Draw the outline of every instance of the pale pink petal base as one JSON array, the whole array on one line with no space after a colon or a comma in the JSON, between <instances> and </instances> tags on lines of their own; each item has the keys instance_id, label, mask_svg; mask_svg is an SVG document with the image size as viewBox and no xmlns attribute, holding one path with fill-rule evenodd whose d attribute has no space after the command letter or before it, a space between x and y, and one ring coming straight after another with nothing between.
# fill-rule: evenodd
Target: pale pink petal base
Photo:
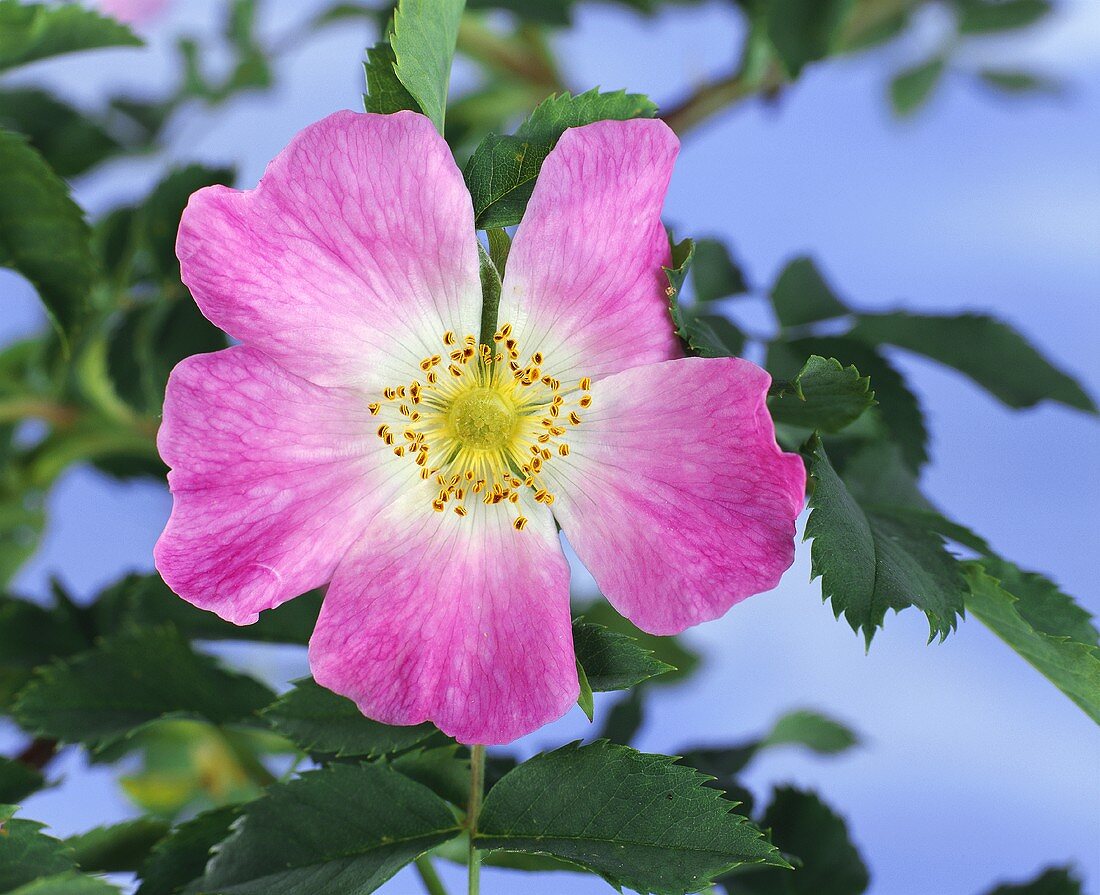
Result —
<instances>
[{"instance_id":1,"label":"pale pink petal base","mask_svg":"<svg viewBox=\"0 0 1100 895\"><path fill-rule=\"evenodd\" d=\"M660 635L678 634L688 626L719 617L742 598L773 588L793 560L795 522L804 502L805 472L800 457L780 451L765 401L770 379L765 371L745 360L688 358L638 368L603 379L592 387L593 404L569 436L571 454L548 464L546 476L557 496L553 510L570 542L611 603L643 630Z\"/></svg>"},{"instance_id":2,"label":"pale pink petal base","mask_svg":"<svg viewBox=\"0 0 1100 895\"><path fill-rule=\"evenodd\" d=\"M569 601L568 569L550 513L532 503L527 529L517 532L505 507L475 504L468 518L399 506L381 514L342 562L327 593L309 651L311 670L319 684L354 700L365 715L385 723L407 726L429 720L462 743L487 745L507 743L561 716L575 703L579 690L573 651Z\"/></svg>"},{"instance_id":3,"label":"pale pink petal base","mask_svg":"<svg viewBox=\"0 0 1100 895\"><path fill-rule=\"evenodd\" d=\"M217 353L190 357L175 367L168 385L157 448L170 468L169 483L175 501L171 517L155 548L155 564L168 585L187 601L240 625L255 622L259 613L328 581L338 561L382 503L390 499L399 482L383 478L388 450L374 434L374 424L362 396L346 389L323 389L288 373L260 351L236 346Z\"/></svg>"}]
</instances>

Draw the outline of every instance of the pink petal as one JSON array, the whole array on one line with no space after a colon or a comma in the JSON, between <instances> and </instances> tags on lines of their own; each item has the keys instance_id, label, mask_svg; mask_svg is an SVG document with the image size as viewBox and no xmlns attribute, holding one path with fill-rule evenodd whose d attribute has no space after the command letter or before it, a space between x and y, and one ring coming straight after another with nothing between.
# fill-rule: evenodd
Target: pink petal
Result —
<instances>
[{"instance_id":1,"label":"pink petal","mask_svg":"<svg viewBox=\"0 0 1100 895\"><path fill-rule=\"evenodd\" d=\"M98 0L99 11L123 23L139 25L149 21L162 13L168 4L168 0Z\"/></svg>"},{"instance_id":2,"label":"pink petal","mask_svg":"<svg viewBox=\"0 0 1100 895\"><path fill-rule=\"evenodd\" d=\"M616 609L649 633L667 635L720 616L743 598L773 588L793 560L795 521L804 503L805 471L800 457L780 451L765 401L770 379L765 371L745 360L687 358L629 370L596 383L592 389L592 404L569 434L570 455L547 464L545 475L557 497L553 510L572 546Z\"/></svg>"},{"instance_id":3,"label":"pink petal","mask_svg":"<svg viewBox=\"0 0 1100 895\"><path fill-rule=\"evenodd\" d=\"M543 371L567 383L585 376L598 378L636 366L677 357L681 352L668 314L667 281L661 267L669 262L669 243L660 216L679 142L672 131L660 120L603 121L567 131L545 161L510 252L499 311L499 324L511 322L523 356L539 351L545 356Z\"/></svg>"},{"instance_id":4,"label":"pink petal","mask_svg":"<svg viewBox=\"0 0 1100 895\"><path fill-rule=\"evenodd\" d=\"M390 452L377 436L365 401L353 390L321 388L288 373L263 353L244 346L187 358L174 369L168 384L157 448L172 470L168 479L174 499L173 513L155 548L156 565L167 584L184 599L240 625L255 622L261 612L328 581L337 563L382 503L390 499L402 472L384 464Z\"/></svg>"},{"instance_id":5,"label":"pink petal","mask_svg":"<svg viewBox=\"0 0 1100 895\"><path fill-rule=\"evenodd\" d=\"M183 277L204 314L230 335L269 354L289 370L320 385L355 385L372 390L391 380L404 381L422 358L436 353L443 331L478 334L481 296L471 200L448 148L426 117L409 112L385 115L338 112L304 129L270 165L256 190L242 192L215 185L194 193L183 216L176 245Z\"/></svg>"},{"instance_id":6,"label":"pink petal","mask_svg":"<svg viewBox=\"0 0 1100 895\"><path fill-rule=\"evenodd\" d=\"M527 528L517 533L505 508L475 503L465 519L450 513L421 512L411 504L383 512L340 565L325 598L309 651L311 669L318 683L354 700L365 715L388 724L409 725L429 720L463 743L498 744L509 742L561 716L575 703L579 690L572 644L567 567L550 512L530 501Z\"/></svg>"}]
</instances>

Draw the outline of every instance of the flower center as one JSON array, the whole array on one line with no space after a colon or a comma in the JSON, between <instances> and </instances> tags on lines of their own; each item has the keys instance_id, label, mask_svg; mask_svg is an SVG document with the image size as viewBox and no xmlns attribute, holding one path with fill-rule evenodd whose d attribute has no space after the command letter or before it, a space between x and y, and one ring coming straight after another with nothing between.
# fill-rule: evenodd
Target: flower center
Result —
<instances>
[{"instance_id":1,"label":"flower center","mask_svg":"<svg viewBox=\"0 0 1100 895\"><path fill-rule=\"evenodd\" d=\"M444 352L424 358L418 365L424 379L383 389L382 400L368 405L372 414L381 418L377 434L400 457L407 457L420 467L420 477L437 485L430 505L440 513L451 507L456 515L464 518L473 507L471 501L501 507L513 514L512 526L521 531L528 522L517 507L522 489L532 489L536 502L551 505L555 496L540 482L544 464L569 454L567 430L582 423L579 411L591 405L590 380L586 377L563 392L560 381L542 373L543 355L535 351L524 365L510 324L505 324L494 334L493 345L479 345L474 335L467 335L460 344L453 331L442 334Z\"/></svg>"}]
</instances>

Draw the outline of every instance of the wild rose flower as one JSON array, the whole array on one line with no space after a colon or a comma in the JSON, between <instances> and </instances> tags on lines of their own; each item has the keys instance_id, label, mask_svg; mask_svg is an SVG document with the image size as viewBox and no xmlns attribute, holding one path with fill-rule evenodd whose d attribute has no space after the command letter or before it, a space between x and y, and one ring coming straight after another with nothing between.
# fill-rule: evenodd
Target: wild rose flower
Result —
<instances>
[{"instance_id":1,"label":"wild rose flower","mask_svg":"<svg viewBox=\"0 0 1100 895\"><path fill-rule=\"evenodd\" d=\"M354 700L368 717L400 726L429 720L466 743L506 743L562 715L578 698L569 602L569 575L555 520L613 605L645 631L668 635L723 614L733 603L774 586L793 558L794 521L803 502L804 472L800 458L779 451L766 405L769 375L745 360L683 358L670 321L662 269L670 253L659 215L679 143L665 124L655 120L606 121L568 131L545 161L508 259L495 334L480 345L482 297L471 199L446 145L423 115L338 113L306 129L273 161L255 191L211 187L194 194L182 220L177 247L183 278L206 317L243 344L179 363L168 385L158 449L169 466L175 508L156 549L157 568L178 595L239 625L311 588L330 583L308 653L316 681Z\"/></svg>"}]
</instances>

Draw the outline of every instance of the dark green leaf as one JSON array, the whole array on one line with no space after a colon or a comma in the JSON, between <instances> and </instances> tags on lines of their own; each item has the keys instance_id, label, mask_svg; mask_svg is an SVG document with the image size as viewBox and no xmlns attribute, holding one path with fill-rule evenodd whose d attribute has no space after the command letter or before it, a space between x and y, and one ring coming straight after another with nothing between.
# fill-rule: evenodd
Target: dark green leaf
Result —
<instances>
[{"instance_id":1,"label":"dark green leaf","mask_svg":"<svg viewBox=\"0 0 1100 895\"><path fill-rule=\"evenodd\" d=\"M451 744L432 748L416 748L388 760L390 767L430 789L445 800L465 809L470 787L470 760L467 750Z\"/></svg>"},{"instance_id":2,"label":"dark green leaf","mask_svg":"<svg viewBox=\"0 0 1100 895\"><path fill-rule=\"evenodd\" d=\"M1088 615L1050 581L1036 574L1023 572L1006 562L997 559L965 564L965 569L970 591L965 603L968 610L1064 692L1096 722L1100 725L1100 649L1097 645L1097 633Z\"/></svg>"},{"instance_id":3,"label":"dark green leaf","mask_svg":"<svg viewBox=\"0 0 1100 895\"><path fill-rule=\"evenodd\" d=\"M497 329L497 322L502 285L502 278L490 256L478 242L479 268L480 282L482 290L482 312L480 326L480 340L482 344L492 346L494 335Z\"/></svg>"},{"instance_id":4,"label":"dark green leaf","mask_svg":"<svg viewBox=\"0 0 1100 895\"><path fill-rule=\"evenodd\" d=\"M600 93L594 89L579 95L561 94L549 97L535 109L513 136L489 135L477 148L464 169L464 178L473 199L476 225L479 229L502 228L518 224L524 212L543 161L566 129L608 119L619 120L654 117L657 107L644 96L622 92Z\"/></svg>"},{"instance_id":5,"label":"dark green leaf","mask_svg":"<svg viewBox=\"0 0 1100 895\"><path fill-rule=\"evenodd\" d=\"M276 731L288 738L305 751L340 757L380 755L409 748L430 736L436 729L430 724L402 727L386 725L365 717L352 701L321 687L309 678L296 681L293 688L262 713Z\"/></svg>"},{"instance_id":6,"label":"dark green leaf","mask_svg":"<svg viewBox=\"0 0 1100 895\"><path fill-rule=\"evenodd\" d=\"M844 367L839 361L812 355L781 396L769 400L769 408L775 421L825 432L837 432L852 423L874 404L874 393L871 389L869 378L861 375L854 366Z\"/></svg>"},{"instance_id":7,"label":"dark green leaf","mask_svg":"<svg viewBox=\"0 0 1100 895\"><path fill-rule=\"evenodd\" d=\"M985 895L1084 895L1083 885L1071 867L1051 867L1044 870L1031 880L1019 883L1003 883L988 891Z\"/></svg>"},{"instance_id":8,"label":"dark green leaf","mask_svg":"<svg viewBox=\"0 0 1100 895\"><path fill-rule=\"evenodd\" d=\"M772 840L783 853L796 856L800 862L793 873L772 868L748 868L725 877L721 882L728 895L861 895L869 886L869 874L860 854L850 839L845 821L814 793L789 787L775 789L772 800L760 821L762 827L770 830Z\"/></svg>"},{"instance_id":9,"label":"dark green leaf","mask_svg":"<svg viewBox=\"0 0 1100 895\"><path fill-rule=\"evenodd\" d=\"M143 43L123 24L77 4L58 5L39 3L24 4L17 0L0 0L0 71L37 60L76 51L115 46L139 46Z\"/></svg>"},{"instance_id":10,"label":"dark green leaf","mask_svg":"<svg viewBox=\"0 0 1100 895\"><path fill-rule=\"evenodd\" d=\"M102 749L160 717L199 717L218 724L247 719L272 700L274 694L255 679L222 669L213 659L194 652L185 638L172 627L129 628L99 642L92 650L41 669L18 697L12 713L23 727L37 734Z\"/></svg>"},{"instance_id":11,"label":"dark green leaf","mask_svg":"<svg viewBox=\"0 0 1100 895\"><path fill-rule=\"evenodd\" d=\"M577 699L577 703L590 722L594 721L594 695L592 687L588 679L584 667L578 658L576 664L576 669L579 685L579 691Z\"/></svg>"},{"instance_id":12,"label":"dark green leaf","mask_svg":"<svg viewBox=\"0 0 1100 895\"><path fill-rule=\"evenodd\" d=\"M1063 86L1052 78L1021 70L995 69L983 69L978 72L978 76L983 84L999 92L1012 95L1035 94L1057 95L1063 92Z\"/></svg>"},{"instance_id":13,"label":"dark green leaf","mask_svg":"<svg viewBox=\"0 0 1100 895\"><path fill-rule=\"evenodd\" d=\"M399 0L394 16L390 40L396 60L394 66L397 77L440 133L443 133L452 61L456 46L459 24L466 0Z\"/></svg>"},{"instance_id":14,"label":"dark green leaf","mask_svg":"<svg viewBox=\"0 0 1100 895\"><path fill-rule=\"evenodd\" d=\"M479 9L503 9L514 13L526 21L555 26L565 26L571 24L571 14L575 0L468 0L467 7L472 10Z\"/></svg>"},{"instance_id":15,"label":"dark green leaf","mask_svg":"<svg viewBox=\"0 0 1100 895\"><path fill-rule=\"evenodd\" d=\"M954 0L958 16L958 26L961 34L982 34L1022 28L1031 25L1048 15L1053 8L1050 0Z\"/></svg>"},{"instance_id":16,"label":"dark green leaf","mask_svg":"<svg viewBox=\"0 0 1100 895\"><path fill-rule=\"evenodd\" d=\"M574 606L574 614L583 617L586 622L600 625L612 631L627 635L642 648L650 652L655 659L671 669L650 681L646 686L672 683L690 675L697 669L700 661L698 654L687 648L680 639L674 636L661 637L643 632L613 609L606 600L599 598L588 604Z\"/></svg>"},{"instance_id":17,"label":"dark green leaf","mask_svg":"<svg viewBox=\"0 0 1100 895\"><path fill-rule=\"evenodd\" d=\"M5 895L120 895L120 891L103 879L74 872L66 872L46 877L41 877L16 889L9 891Z\"/></svg>"},{"instance_id":18,"label":"dark green leaf","mask_svg":"<svg viewBox=\"0 0 1100 895\"><path fill-rule=\"evenodd\" d=\"M659 895L682 895L702 889L715 877L741 864L766 863L783 867L783 861L757 828L736 813L717 791L703 785L706 778L694 770L674 763L675 758L644 753L602 741L585 746L572 745L532 758L508 774L488 792L481 816L477 843L483 848L551 855L591 869L616 886Z\"/></svg>"},{"instance_id":19,"label":"dark green leaf","mask_svg":"<svg viewBox=\"0 0 1100 895\"><path fill-rule=\"evenodd\" d=\"M780 274L772 288L770 296L780 325L785 329L842 316L849 312L824 279L813 260L808 257L800 257L789 262Z\"/></svg>"},{"instance_id":20,"label":"dark green leaf","mask_svg":"<svg viewBox=\"0 0 1100 895\"><path fill-rule=\"evenodd\" d=\"M51 320L62 336L74 329L83 317L96 272L96 264L90 248L90 231L79 208L70 197L68 189L37 152L28 146L24 137L0 129L0 265L13 268L23 275L37 290ZM0 17L8 7L6 3L0 10Z\"/></svg>"},{"instance_id":21,"label":"dark green leaf","mask_svg":"<svg viewBox=\"0 0 1100 895\"><path fill-rule=\"evenodd\" d=\"M120 144L101 124L43 90L32 88L13 88L0 91L0 126L27 135L32 147L38 151L57 174L63 177L71 177L81 174L122 149Z\"/></svg>"},{"instance_id":22,"label":"dark green leaf","mask_svg":"<svg viewBox=\"0 0 1100 895\"><path fill-rule=\"evenodd\" d=\"M835 616L843 614L854 631L863 631L868 646L877 627L882 625L887 609L898 611L914 604L927 614L931 637L945 638L957 625L957 615L962 609L964 584L959 566L945 548L940 535L877 504L862 505L834 470L816 436L804 449L813 486L805 537L814 541L811 548L812 576L822 578L823 599L830 599Z\"/></svg>"},{"instance_id":23,"label":"dark green leaf","mask_svg":"<svg viewBox=\"0 0 1100 895\"><path fill-rule=\"evenodd\" d=\"M38 878L77 870L74 857L62 842L41 832L45 825L37 822L12 817L12 811L9 807L0 805L0 892L6 893L31 883Z\"/></svg>"},{"instance_id":24,"label":"dark green leaf","mask_svg":"<svg viewBox=\"0 0 1100 895\"><path fill-rule=\"evenodd\" d=\"M388 41L381 41L367 51L367 58L364 65L368 93L364 96L365 112L388 114L404 110L421 111L416 101L398 78L395 69L396 57Z\"/></svg>"},{"instance_id":25,"label":"dark green leaf","mask_svg":"<svg viewBox=\"0 0 1100 895\"><path fill-rule=\"evenodd\" d=\"M16 760L0 757L0 804L15 804L23 801L26 797L45 786L45 780L42 774L35 769Z\"/></svg>"},{"instance_id":26,"label":"dark green leaf","mask_svg":"<svg viewBox=\"0 0 1100 895\"><path fill-rule=\"evenodd\" d=\"M149 854L151 850L168 832L169 826L166 822L151 818L138 818L107 826L103 826L65 840L65 844L73 850L79 870L91 872L117 872L136 871Z\"/></svg>"},{"instance_id":27,"label":"dark green leaf","mask_svg":"<svg viewBox=\"0 0 1100 895\"><path fill-rule=\"evenodd\" d=\"M914 113L927 102L944 75L946 68L946 61L943 57L937 56L923 63L900 72L890 81L890 100L895 113L900 116L907 116Z\"/></svg>"},{"instance_id":28,"label":"dark green leaf","mask_svg":"<svg viewBox=\"0 0 1100 895\"><path fill-rule=\"evenodd\" d=\"M622 698L616 702L606 714L603 725L599 731L596 739L606 739L618 744L629 745L637 735L644 721L644 695L646 690L636 688L631 690Z\"/></svg>"},{"instance_id":29,"label":"dark green leaf","mask_svg":"<svg viewBox=\"0 0 1100 895\"><path fill-rule=\"evenodd\" d=\"M69 656L87 648L89 643L72 613L63 606L47 609L26 601L0 595L0 710L6 710L15 694L30 678L34 669L55 659Z\"/></svg>"},{"instance_id":30,"label":"dark green leaf","mask_svg":"<svg viewBox=\"0 0 1100 895\"><path fill-rule=\"evenodd\" d=\"M721 357L736 356L744 349L745 337L731 321L717 314L701 312L697 306L682 304L681 299L683 286L689 270L694 266L696 243L689 237L677 243L672 243L670 263L664 270L668 284L665 292L668 297L670 313L676 332L690 353L705 357Z\"/></svg>"},{"instance_id":31,"label":"dark green leaf","mask_svg":"<svg viewBox=\"0 0 1100 895\"><path fill-rule=\"evenodd\" d=\"M208 868L199 890L227 895L298 895L309 891L329 895L363 895L376 889L403 866L460 832L449 805L428 789L385 766L365 765L338 765L304 774L290 783L272 785L264 797L246 806L232 836L219 847Z\"/></svg>"},{"instance_id":32,"label":"dark green leaf","mask_svg":"<svg viewBox=\"0 0 1100 895\"><path fill-rule=\"evenodd\" d=\"M1030 407L1044 400L1051 400L1085 411L1096 412L1096 405L1077 382L1046 359L1012 327L990 316L970 314L957 316L912 314L900 312L862 315L850 335L871 344L889 344L921 354L962 372L1011 408Z\"/></svg>"},{"instance_id":33,"label":"dark green leaf","mask_svg":"<svg viewBox=\"0 0 1100 895\"><path fill-rule=\"evenodd\" d=\"M699 239L696 243L696 251L691 273L696 302L704 303L747 292L749 288L742 270L732 257L727 247L716 239Z\"/></svg>"},{"instance_id":34,"label":"dark green leaf","mask_svg":"<svg viewBox=\"0 0 1100 895\"><path fill-rule=\"evenodd\" d=\"M213 848L229 835L231 824L240 814L238 806L231 806L205 812L175 828L170 834L155 845L139 871L141 883L136 895L173 895L203 874Z\"/></svg>"},{"instance_id":35,"label":"dark green leaf","mask_svg":"<svg viewBox=\"0 0 1100 895\"><path fill-rule=\"evenodd\" d=\"M599 692L628 689L646 680L676 669L657 659L650 650L646 649L630 636L610 630L606 627L577 620L573 624L574 649L579 663L583 668L592 691Z\"/></svg>"},{"instance_id":36,"label":"dark green leaf","mask_svg":"<svg viewBox=\"0 0 1100 895\"><path fill-rule=\"evenodd\" d=\"M231 185L236 175L232 168L214 168L193 164L169 172L156 186L141 207L139 228L150 253L153 270L156 276L175 282L179 281L180 269L174 250L181 217L191 195L200 189L214 184Z\"/></svg>"},{"instance_id":37,"label":"dark green leaf","mask_svg":"<svg viewBox=\"0 0 1100 895\"><path fill-rule=\"evenodd\" d=\"M768 35L788 75L796 78L807 63L821 59L830 54L839 42L841 26L852 4L849 0L771 0L766 10Z\"/></svg>"}]
</instances>

